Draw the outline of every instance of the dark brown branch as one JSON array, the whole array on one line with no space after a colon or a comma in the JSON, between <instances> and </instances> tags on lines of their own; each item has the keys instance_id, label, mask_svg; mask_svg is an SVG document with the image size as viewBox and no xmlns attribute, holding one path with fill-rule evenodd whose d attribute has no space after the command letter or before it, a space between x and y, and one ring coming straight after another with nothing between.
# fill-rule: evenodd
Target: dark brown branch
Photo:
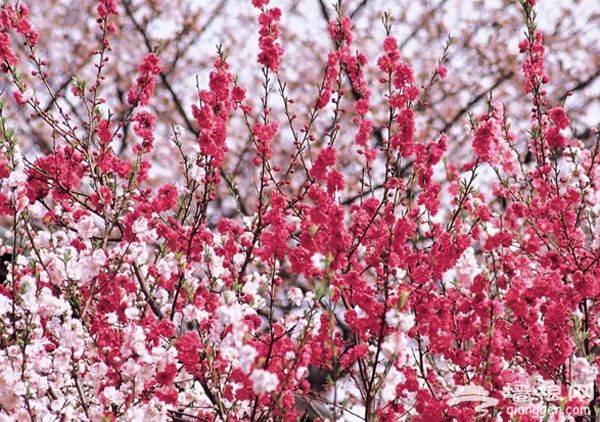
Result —
<instances>
[{"instance_id":1,"label":"dark brown branch","mask_svg":"<svg viewBox=\"0 0 600 422\"><path fill-rule=\"evenodd\" d=\"M446 132L462 118L466 114L472 109L472 107L488 96L497 88L503 83L508 80L514 76L514 72L510 71L510 72L501 74L500 76L491 87L484 91L478 94L474 97L462 108L454 115L450 121L446 122L444 127L439 132Z\"/></svg>"}]
</instances>

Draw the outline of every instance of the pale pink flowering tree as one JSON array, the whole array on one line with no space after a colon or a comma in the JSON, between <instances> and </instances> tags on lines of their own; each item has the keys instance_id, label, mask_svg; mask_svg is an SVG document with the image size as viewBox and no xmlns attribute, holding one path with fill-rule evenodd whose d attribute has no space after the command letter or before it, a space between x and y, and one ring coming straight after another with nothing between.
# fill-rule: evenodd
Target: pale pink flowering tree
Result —
<instances>
[{"instance_id":1,"label":"pale pink flowering tree","mask_svg":"<svg viewBox=\"0 0 600 422\"><path fill-rule=\"evenodd\" d=\"M562 389L549 405L564 406L569 386L581 382L593 383L592 400L572 399L568 404L586 406L595 419L598 336L596 304L599 290L598 137L594 128L593 143L569 137L570 120L563 105L550 102L543 35L535 26L534 2L523 0L512 6L524 14L525 39L520 43L523 91L530 98L528 132L512 130L507 108L490 100L487 111L468 122L472 149L468 163L445 156L451 138L445 133L417 138L419 113L426 113L428 97L453 76L446 68L449 44L421 84L402 53L388 13L383 14L384 35L376 56L356 48L352 19L339 1L327 27L332 44L317 86L304 85L310 99L303 103L292 97L282 71L286 63L281 10L264 0L253 0L258 38L257 68L264 86L258 91L242 85L229 62L225 46L218 49L206 84L198 83L197 101L186 114L198 132L190 135L174 124L168 139L156 129L173 123L151 109L163 68L160 45L129 70L133 75L118 114L104 94L112 84L103 69L123 52L113 49L119 15L129 12L129 1L99 0L94 10L98 39L91 52L95 62L93 77L74 77L68 99L55 90L47 61L39 55L40 40L24 4L6 3L0 14L0 55L4 83L12 87L1 111L17 110L50 131L53 141L47 153L36 155L20 148L20 133L6 117L0 123L0 212L7 223L0 250L4 262L0 295L0 420L177 420L236 421L355 420L375 421L510 420L505 388L515 383L553 381ZM479 417L475 402L447 403L461 387L472 384L485 388L497 406ZM156 148L168 149L177 162L176 179L161 179L151 155ZM228 160L240 158L229 150L242 129L251 155L240 173L227 172ZM38 95L52 98L52 107L42 108Z\"/></svg>"},{"instance_id":2,"label":"pale pink flowering tree","mask_svg":"<svg viewBox=\"0 0 600 422\"><path fill-rule=\"evenodd\" d=\"M452 76L426 95L427 107L417 113L417 140L424 141L444 132L450 136L449 150L452 155L468 152L469 136L463 127L469 113L480 115L485 108L485 99L491 92L504 103L516 122L526 122L528 112L527 101L521 90L518 50L504 48L518 42L522 20L513 0L429 0L416 3L409 0L347 0L344 6L356 33L352 46L363 52L378 51L384 35L383 27L377 24L383 10L394 10L394 32L406 61L410 62L419 83L426 82L437 64L449 33L455 36L451 54L442 67ZM256 17L251 2L179 0L176 9L162 0L121 0L118 14L106 28L115 32L110 47L127 53L118 55L104 63L102 73L112 83L102 92L117 120L128 110L127 95L135 76L133 71L147 54L159 46L162 71L156 79L155 99L146 108L158 117L155 130L164 138L171 133L171 124L180 124L190 135L197 136L196 122L189 114L189 107L195 100L195 75L205 81L211 68L215 44L224 44L241 85L250 90L259 90L262 83L260 72L254 72L246 65L256 58L259 34L240 29L255 26ZM567 99L573 131L582 139L588 137L598 93L598 33L592 30L600 24L600 18L588 4L591 0L568 1L560 0L551 8L541 8L539 22L547 42L554 47L547 56L552 83L548 97L557 105L570 90L578 95ZM73 124L80 126L84 118L70 93L73 75L91 82L95 79L97 61L90 53L98 48L101 35L97 30L97 0L39 0L30 4L30 21L45 41L37 46L38 54L51 64L46 70L52 78L52 89L64 95L63 108L70 114ZM278 70L285 79L289 97L305 104L307 79L311 86L320 84L333 42L328 34L328 23L336 14L327 0L281 1L277 5L282 11L283 23L291 28L280 33L280 44L286 47L286 60L295 64ZM243 206L251 208L251 198L246 196L255 181L245 165L252 155L237 116L233 116L229 138L231 152L223 170L238 180L238 195ZM8 108L4 112L22 132L21 143L29 151L49 152L53 141L52 133L42 125L32 124L27 115ZM153 183L159 168L161 175L177 168L177 157L160 142L148 155L155 166L148 179ZM112 145L120 158L132 159L130 144L135 141L132 126L125 124L120 140ZM385 119L386 110L376 89L370 112L379 119ZM314 122L314 135L320 140L330 123L324 119ZM53 98L38 89L35 95L44 110L53 104ZM354 158L346 154L347 148L338 148L338 161L349 168ZM355 96L346 77L344 95L349 101ZM378 78L374 66L365 68L370 80ZM307 122L304 108L295 119L298 124ZM215 203L226 209L230 204L220 202L226 195L218 195ZM15 48L15 55L26 61L28 53ZM378 140L382 135L376 127L370 136ZM257 107L259 99L247 98L247 102ZM340 116L341 123L353 116ZM71 60L63 60L67 51Z\"/></svg>"}]
</instances>

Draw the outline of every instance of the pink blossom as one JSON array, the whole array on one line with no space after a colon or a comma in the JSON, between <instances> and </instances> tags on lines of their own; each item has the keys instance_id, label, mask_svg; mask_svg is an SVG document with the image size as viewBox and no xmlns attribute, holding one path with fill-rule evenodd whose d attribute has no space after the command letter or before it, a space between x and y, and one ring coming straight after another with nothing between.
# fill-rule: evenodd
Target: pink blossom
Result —
<instances>
[{"instance_id":1,"label":"pink blossom","mask_svg":"<svg viewBox=\"0 0 600 422\"><path fill-rule=\"evenodd\" d=\"M442 65L439 65L437 68L437 72L439 76L442 80L446 79L447 75L448 72L446 67Z\"/></svg>"},{"instance_id":2,"label":"pink blossom","mask_svg":"<svg viewBox=\"0 0 600 422\"><path fill-rule=\"evenodd\" d=\"M97 12L100 17L104 19L110 14L115 15L115 16L119 14L116 0L98 0Z\"/></svg>"},{"instance_id":3,"label":"pink blossom","mask_svg":"<svg viewBox=\"0 0 600 422\"><path fill-rule=\"evenodd\" d=\"M15 54L11 47L11 39L9 34L3 31L0 35L0 61L5 62L12 66L19 64L19 60Z\"/></svg>"},{"instance_id":4,"label":"pink blossom","mask_svg":"<svg viewBox=\"0 0 600 422\"><path fill-rule=\"evenodd\" d=\"M353 44L352 21L342 13L328 27L334 42L314 85L287 81L280 43L282 12L264 0L252 0L258 16L260 88L241 85L246 71L236 78L222 51L198 80L197 98L190 110L192 140L175 123L179 118L148 108L161 68L157 53L147 54L139 65L125 105L115 100L104 66L94 70L105 81L86 93L76 79L77 116L56 92L47 96L56 103L46 111L30 94L42 81L39 69L23 75L16 54L40 67L51 66L30 53L35 38L27 7L8 4L0 12L4 80L18 103L28 102L35 115L19 114L14 102L7 102L0 154L0 416L8 420L169 420L294 421L313 416L333 419L345 409L365 420L473 421L477 416L475 404L450 402L468 381L498 401L497 418L505 418L511 385L530 383L533 390L549 380L593 384L598 375L597 338L600 263L598 259L600 170L595 142L572 139L561 133L571 125L566 109L547 105L545 47L529 4L522 4L526 38L520 44L528 105L523 119L498 103L481 103L482 115L464 119L471 144L462 158L446 151L463 136L454 129L431 137L423 130L431 123L426 105L415 103L422 91L410 63L402 62L396 38L385 37L375 66L369 66L370 53ZM45 147L21 152L24 127L10 128L16 118L51 136ZM98 1L96 22L105 26L119 10L116 0ZM568 396L567 386L559 385L554 403L580 404ZM433 57L434 68L418 72L446 78L446 69ZM439 97L435 76L425 92L430 99ZM104 39L106 57L121 58ZM10 30L23 38L12 44Z\"/></svg>"},{"instance_id":5,"label":"pink blossom","mask_svg":"<svg viewBox=\"0 0 600 422\"><path fill-rule=\"evenodd\" d=\"M570 121L562 107L556 107L551 109L548 113L549 116L557 127L560 129L565 129L569 127Z\"/></svg>"},{"instance_id":6,"label":"pink blossom","mask_svg":"<svg viewBox=\"0 0 600 422\"><path fill-rule=\"evenodd\" d=\"M257 8L261 8L269 4L269 0L252 0L252 5Z\"/></svg>"},{"instance_id":7,"label":"pink blossom","mask_svg":"<svg viewBox=\"0 0 600 422\"><path fill-rule=\"evenodd\" d=\"M23 92L17 90L13 92L13 96L18 105L22 105L28 102L33 96L33 92L29 89L28 89Z\"/></svg>"},{"instance_id":8,"label":"pink blossom","mask_svg":"<svg viewBox=\"0 0 600 422\"><path fill-rule=\"evenodd\" d=\"M136 79L136 83L128 92L127 100L130 105L134 105L147 106L151 97L154 93L155 81L155 76L159 74L162 70L159 64L159 58L153 53L148 53L138 67L141 75Z\"/></svg>"},{"instance_id":9,"label":"pink blossom","mask_svg":"<svg viewBox=\"0 0 600 422\"><path fill-rule=\"evenodd\" d=\"M357 114L361 116L363 116L367 113L369 109L369 105L367 100L363 99L361 99L355 103L355 109Z\"/></svg>"}]
</instances>

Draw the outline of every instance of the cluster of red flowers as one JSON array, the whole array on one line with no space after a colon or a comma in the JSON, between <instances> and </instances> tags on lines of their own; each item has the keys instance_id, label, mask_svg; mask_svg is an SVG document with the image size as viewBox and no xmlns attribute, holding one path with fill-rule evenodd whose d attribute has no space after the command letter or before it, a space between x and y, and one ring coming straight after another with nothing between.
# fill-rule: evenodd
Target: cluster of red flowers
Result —
<instances>
[{"instance_id":1,"label":"cluster of red flowers","mask_svg":"<svg viewBox=\"0 0 600 422\"><path fill-rule=\"evenodd\" d=\"M148 110L161 69L158 51L144 55L123 113L106 112L101 63L91 90L78 78L67 101L80 101L84 124L78 128L42 109L29 93L11 45L10 30L21 36L36 65L42 66L33 49L38 41L24 5L1 7L0 62L14 88L16 102L50 127L56 142L50 153L29 161L3 118L0 127L0 216L11 224L0 240L0 420L125 420L288 421L303 418L338 420L351 413L369 421L474 421L478 403L451 400L465 384L480 386L497 405L490 417L510 421L504 390L514 383L560 383L560 396L545 401L548 406L580 403L595 409L598 399L600 264L600 136L592 146L568 136L570 121L563 105L551 106L542 86L550 82L544 71L544 40L535 25L534 1L522 1L527 31L521 49L526 92L533 98L529 133L512 133L503 106L495 103L469 125L474 160L461 166L446 155L450 133L424 141L417 136L418 112L433 85L448 75L441 58L429 84L418 85L411 66L403 60L387 19L381 54L371 70L366 54L353 50L352 20L342 12L328 24L333 45L319 85L306 104L309 118L298 125L282 74L281 11L264 0L250 1L259 13L259 42L263 89L256 99L233 74L222 48L191 112L194 140L175 125L171 144L162 143L159 118ZM242 122L249 145L240 156L254 163L243 170L255 183L253 192L242 192L227 173L231 128ZM175 180L150 181L153 153L177 150L181 172ZM97 9L102 33L100 63L111 53L106 36L118 10L116 0L100 0ZM567 396L570 386L588 383L594 387L588 401ZM284 99L281 111L269 102L275 92ZM128 126L141 143L127 144ZM260 112L253 113L252 100L260 100ZM52 96L60 114L63 98Z\"/></svg>"},{"instance_id":2,"label":"cluster of red flowers","mask_svg":"<svg viewBox=\"0 0 600 422\"><path fill-rule=\"evenodd\" d=\"M7 30L15 29L17 33L21 35L25 38L27 47L35 48L39 39L39 33L33 29L30 23L27 19L29 15L29 9L26 5L21 3L16 9L12 4L7 4L0 13L0 30L6 29ZM14 66L19 62L16 61L9 44L7 43L4 47L6 48L5 53L11 59L7 61ZM3 32L4 40L7 41L10 39L7 33Z\"/></svg>"},{"instance_id":3,"label":"cluster of red flowers","mask_svg":"<svg viewBox=\"0 0 600 422\"><path fill-rule=\"evenodd\" d=\"M281 10L277 7L264 10L257 19L261 27L259 33L259 47L261 51L258 56L258 62L263 66L274 72L278 72L280 64L281 58L284 52L283 48L277 40L280 34L279 22L281 18ZM254 6L261 9L268 4L268 1L253 1Z\"/></svg>"},{"instance_id":4,"label":"cluster of red flowers","mask_svg":"<svg viewBox=\"0 0 600 422\"><path fill-rule=\"evenodd\" d=\"M152 53L146 55L144 59L137 68L141 75L136 79L136 83L128 92L127 100L130 105L137 106L147 106L154 92L155 82L156 84L155 78L162 70L159 63L160 61L157 55Z\"/></svg>"}]
</instances>

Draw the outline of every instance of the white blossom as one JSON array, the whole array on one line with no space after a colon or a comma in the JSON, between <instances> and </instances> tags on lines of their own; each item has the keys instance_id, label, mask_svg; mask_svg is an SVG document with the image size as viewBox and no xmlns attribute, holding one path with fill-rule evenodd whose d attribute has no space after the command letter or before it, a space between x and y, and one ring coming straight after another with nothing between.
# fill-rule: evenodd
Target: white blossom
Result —
<instances>
[{"instance_id":1,"label":"white blossom","mask_svg":"<svg viewBox=\"0 0 600 422\"><path fill-rule=\"evenodd\" d=\"M288 296L291 302L296 306L300 306L304 297L304 296L301 289L297 287L291 287L288 291Z\"/></svg>"},{"instance_id":2,"label":"white blossom","mask_svg":"<svg viewBox=\"0 0 600 422\"><path fill-rule=\"evenodd\" d=\"M255 369L251 375L250 379L253 383L253 388L254 392L258 395L272 392L276 390L279 384L279 380L277 375L265 370L259 369Z\"/></svg>"},{"instance_id":3,"label":"white blossom","mask_svg":"<svg viewBox=\"0 0 600 422\"><path fill-rule=\"evenodd\" d=\"M255 359L258 354L255 348L249 345L243 345L239 352L239 361L241 370L246 374L249 373L255 361Z\"/></svg>"},{"instance_id":4,"label":"white blossom","mask_svg":"<svg viewBox=\"0 0 600 422\"><path fill-rule=\"evenodd\" d=\"M325 270L326 260L325 256L319 253L315 253L311 258L312 265L318 270L323 271Z\"/></svg>"}]
</instances>

